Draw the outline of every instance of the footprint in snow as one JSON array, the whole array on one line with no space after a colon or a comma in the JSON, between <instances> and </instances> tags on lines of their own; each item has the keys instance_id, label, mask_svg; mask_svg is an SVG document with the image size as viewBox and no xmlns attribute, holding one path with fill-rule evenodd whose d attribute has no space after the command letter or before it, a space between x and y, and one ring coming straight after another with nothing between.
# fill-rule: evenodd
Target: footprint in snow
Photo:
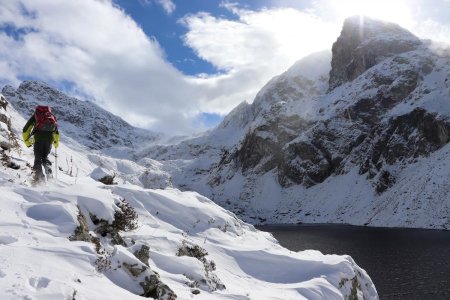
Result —
<instances>
[{"instance_id":1,"label":"footprint in snow","mask_svg":"<svg viewBox=\"0 0 450 300\"><path fill-rule=\"evenodd\" d=\"M49 284L50 283L50 279L43 277L37 278L33 277L29 279L29 284L36 289L46 288Z\"/></svg>"},{"instance_id":2,"label":"footprint in snow","mask_svg":"<svg viewBox=\"0 0 450 300\"><path fill-rule=\"evenodd\" d=\"M11 236L5 235L0 235L0 244L7 245L18 241L17 239Z\"/></svg>"}]
</instances>

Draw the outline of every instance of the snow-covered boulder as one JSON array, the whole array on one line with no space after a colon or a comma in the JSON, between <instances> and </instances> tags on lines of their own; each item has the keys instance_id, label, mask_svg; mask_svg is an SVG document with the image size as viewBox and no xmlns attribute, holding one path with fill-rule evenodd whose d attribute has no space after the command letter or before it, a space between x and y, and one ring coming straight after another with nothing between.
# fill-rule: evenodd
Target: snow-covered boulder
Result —
<instances>
[{"instance_id":1,"label":"snow-covered boulder","mask_svg":"<svg viewBox=\"0 0 450 300\"><path fill-rule=\"evenodd\" d=\"M97 181L99 181L105 184L109 185L114 184L114 180L116 175L113 171L109 170L106 169L101 167L97 167L91 172L90 177Z\"/></svg>"}]
</instances>

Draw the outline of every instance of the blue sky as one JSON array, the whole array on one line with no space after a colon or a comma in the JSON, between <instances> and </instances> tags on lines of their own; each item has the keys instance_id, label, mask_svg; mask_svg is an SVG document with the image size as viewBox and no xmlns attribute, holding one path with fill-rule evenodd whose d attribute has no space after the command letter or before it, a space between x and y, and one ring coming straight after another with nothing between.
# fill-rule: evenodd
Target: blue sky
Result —
<instances>
[{"instance_id":1,"label":"blue sky","mask_svg":"<svg viewBox=\"0 0 450 300\"><path fill-rule=\"evenodd\" d=\"M421 37L450 44L450 0L248 0L244 1L204 0L7 0L0 7L0 86L7 84L18 86L23 79L36 79L44 81L72 95L92 100L113 113L120 115L132 125L173 134L188 134L208 129L216 125L226 114L243 101L251 103L259 90L273 77L280 74L301 58L314 52L329 49L338 36L344 19L350 15L361 14L397 23Z\"/></svg>"},{"instance_id":2,"label":"blue sky","mask_svg":"<svg viewBox=\"0 0 450 300\"><path fill-rule=\"evenodd\" d=\"M179 21L187 15L204 12L230 20L237 20L240 18L222 5L228 2L221 0L193 0L171 1L175 6L175 9L169 13L156 1L148 0L113 0L119 6L139 24L147 35L155 38L160 43L164 50L168 60L179 70L188 75L195 75L201 73L211 74L220 73L222 70L208 62L198 57L194 50L187 46L183 42L183 35L187 32L187 28ZM296 1L295 5L290 1L277 1L257 0L244 1L233 1L233 3L238 3L240 7L252 10L259 10L263 8L286 7L311 7L311 1Z\"/></svg>"},{"instance_id":3,"label":"blue sky","mask_svg":"<svg viewBox=\"0 0 450 300\"><path fill-rule=\"evenodd\" d=\"M220 71L210 63L199 58L192 49L184 45L182 37L187 31L186 27L181 24L178 21L188 14L195 14L199 12L208 12L214 15L222 15L228 18L233 19L237 18L231 12L220 5L221 1L208 0L176 1L176 8L172 13L168 13L160 6L154 2L147 2L136 0L115 0L114 2L122 8L139 24L147 35L155 37L163 48L169 61L176 67L184 73L190 75L194 75L200 73L214 74Z\"/></svg>"}]
</instances>

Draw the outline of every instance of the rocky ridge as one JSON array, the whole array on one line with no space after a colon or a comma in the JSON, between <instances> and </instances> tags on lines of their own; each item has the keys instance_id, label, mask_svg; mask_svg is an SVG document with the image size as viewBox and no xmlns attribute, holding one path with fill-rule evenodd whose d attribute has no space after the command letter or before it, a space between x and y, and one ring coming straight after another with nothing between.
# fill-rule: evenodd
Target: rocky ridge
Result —
<instances>
[{"instance_id":1,"label":"rocky ridge","mask_svg":"<svg viewBox=\"0 0 450 300\"><path fill-rule=\"evenodd\" d=\"M410 170L431 160L431 154L445 152L450 138L450 85L448 81L450 56L447 50L435 51L432 43L420 40L411 33L395 24L365 18L353 17L345 21L341 34L333 46L331 58L316 62L317 69L324 70L321 75L308 78L308 68L298 67L272 79L258 94L252 104L243 103L230 113L217 128L203 137L159 149L152 157L163 161L174 177L175 185L199 191L252 223L271 222L330 222L398 226L450 228L450 223L440 209L426 212L427 218L439 220L420 224L416 217L424 212L411 210L417 191L398 196L399 184L417 184ZM394 209L388 205L381 210L377 208L377 201L387 201L394 199L394 207L404 206L404 219L393 220ZM427 205L447 207L449 202L436 194L424 194ZM361 182L361 187L349 186L348 190L358 189L355 193L335 192L339 181ZM179 165L174 153L184 153L183 164ZM233 142L223 143L230 135L226 130L233 128ZM189 146L200 150L186 155L185 149ZM433 181L432 172L419 179ZM315 194L322 199L320 204L314 202ZM307 65L308 57L296 65ZM176 176L177 172L188 176ZM320 65L329 65L328 70Z\"/></svg>"},{"instance_id":2,"label":"rocky ridge","mask_svg":"<svg viewBox=\"0 0 450 300\"><path fill-rule=\"evenodd\" d=\"M51 106L60 123L64 128L64 134L76 140L92 149L103 149L113 147L127 147L132 148L145 141L145 143L149 143L158 139L160 135L145 130L133 127L122 119L106 111L90 101L81 101L77 98L71 97L51 87L45 83L36 81L24 81L16 90L11 86L5 86L2 91L3 94L14 107L27 119L33 112L36 105L47 105Z\"/></svg>"}]
</instances>

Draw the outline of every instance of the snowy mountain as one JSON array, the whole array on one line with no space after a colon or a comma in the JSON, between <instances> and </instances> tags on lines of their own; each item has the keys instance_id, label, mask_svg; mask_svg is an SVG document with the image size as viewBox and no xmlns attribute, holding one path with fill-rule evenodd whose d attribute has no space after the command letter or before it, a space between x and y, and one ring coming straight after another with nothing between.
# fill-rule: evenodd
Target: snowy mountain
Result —
<instances>
[{"instance_id":1,"label":"snowy mountain","mask_svg":"<svg viewBox=\"0 0 450 300\"><path fill-rule=\"evenodd\" d=\"M70 97L45 83L36 81L24 81L16 90L11 86L5 86L1 92L8 100L22 115L27 117L31 116L34 110L37 105L47 105L51 106L60 123L60 127L64 128L64 134L70 137L81 144L93 149L103 149L113 147L117 148L124 147L134 148L138 145L151 143L158 139L160 135L142 129L136 128L130 125L122 119L106 111L90 101L81 101L75 97Z\"/></svg>"},{"instance_id":2,"label":"snowy mountain","mask_svg":"<svg viewBox=\"0 0 450 300\"><path fill-rule=\"evenodd\" d=\"M139 153L136 158L141 163L150 157L162 162L162 168L171 175L174 185L184 189L198 191L251 223L346 223L362 225L437 228L450 229L448 190L450 138L450 51L418 38L398 25L365 18L353 17L346 20L339 37L333 46L331 56L326 51L302 59L286 72L272 79L258 94L252 104L243 103L230 113L218 127L203 136L177 144L152 147Z\"/></svg>"},{"instance_id":3,"label":"snowy mountain","mask_svg":"<svg viewBox=\"0 0 450 300\"><path fill-rule=\"evenodd\" d=\"M295 253L281 247L271 235L257 230L205 197L193 192L183 192L176 189L154 190L142 188L142 182L132 183L132 170L136 174L143 172L143 167L125 159L116 159L74 143L62 143L58 149L58 169L56 157L52 155L55 178L44 184L36 186L30 185L30 175L33 158L32 149L26 148L19 139L21 128L26 120L7 100L21 94L6 93L5 98L0 97L0 192L1 196L0 215L0 299L139 299L143 297L161 299L378 299L375 287L366 273L348 256L327 255L311 250ZM119 184L106 185L96 180L103 170L108 173L113 168L121 178Z\"/></svg>"}]
</instances>

